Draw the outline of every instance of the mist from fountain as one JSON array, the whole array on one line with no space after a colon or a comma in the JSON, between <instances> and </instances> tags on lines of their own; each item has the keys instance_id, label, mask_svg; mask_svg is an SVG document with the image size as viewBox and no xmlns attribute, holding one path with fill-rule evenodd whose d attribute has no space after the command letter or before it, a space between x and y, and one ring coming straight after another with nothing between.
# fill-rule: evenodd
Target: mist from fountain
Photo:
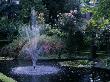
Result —
<instances>
[{"instance_id":1,"label":"mist from fountain","mask_svg":"<svg viewBox=\"0 0 110 82\"><path fill-rule=\"evenodd\" d=\"M41 47L39 48L38 49L38 44L40 37L40 26L39 26L37 21L36 20L36 12L34 8L32 8L31 11L31 24L32 25L28 26L27 25L22 27L20 31L20 37L21 35L22 39L26 39L27 41L25 45L23 47L21 51L21 53L23 52L28 54L29 55L30 55L32 62L33 65L32 66L16 67L12 69L12 73L17 74L32 75L42 75L56 73L60 70L56 67L52 66L39 65L41 66L37 65L36 64L36 63L38 59L38 55L39 55L41 51Z\"/></svg>"},{"instance_id":2,"label":"mist from fountain","mask_svg":"<svg viewBox=\"0 0 110 82\"><path fill-rule=\"evenodd\" d=\"M25 27L25 31L23 32L26 32L25 35L26 33L25 38L26 36L28 40L27 45L26 43L22 49L22 51L25 51L26 52L30 55L32 60L33 66L34 68L36 66L36 62L38 57L38 52L37 54L38 50L37 52L38 48L37 50L37 45L39 41L40 33L39 27L36 20L36 13L34 8L32 8L31 11L31 25L27 27Z\"/></svg>"}]
</instances>

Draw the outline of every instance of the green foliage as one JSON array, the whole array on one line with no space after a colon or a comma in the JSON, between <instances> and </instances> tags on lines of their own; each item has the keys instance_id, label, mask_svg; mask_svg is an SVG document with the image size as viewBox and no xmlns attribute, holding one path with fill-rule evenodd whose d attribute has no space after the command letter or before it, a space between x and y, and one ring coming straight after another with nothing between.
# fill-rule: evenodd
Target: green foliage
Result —
<instances>
[{"instance_id":1,"label":"green foliage","mask_svg":"<svg viewBox=\"0 0 110 82\"><path fill-rule=\"evenodd\" d=\"M61 38L65 37L66 35L66 33L62 31L60 30L62 29L56 28L48 28L48 30L46 34L50 36L53 35L55 35Z\"/></svg>"},{"instance_id":2,"label":"green foliage","mask_svg":"<svg viewBox=\"0 0 110 82\"><path fill-rule=\"evenodd\" d=\"M61 38L58 37L54 35L53 36L41 35L40 38L40 42L44 42L55 43L62 43L62 42Z\"/></svg>"},{"instance_id":3,"label":"green foliage","mask_svg":"<svg viewBox=\"0 0 110 82\"><path fill-rule=\"evenodd\" d=\"M2 20L1 18L0 23L0 28L7 29L12 28L10 29L15 28L15 29L18 28L19 24L19 20L18 22L16 21L11 21L8 19L6 19Z\"/></svg>"},{"instance_id":4,"label":"green foliage","mask_svg":"<svg viewBox=\"0 0 110 82\"><path fill-rule=\"evenodd\" d=\"M26 40L24 39L18 38L14 40L12 41L14 42L10 43L2 48L0 54L2 54L2 56L6 57L10 57L14 58L18 56L20 51L21 51L22 47L21 47L24 43Z\"/></svg>"},{"instance_id":5,"label":"green foliage","mask_svg":"<svg viewBox=\"0 0 110 82\"><path fill-rule=\"evenodd\" d=\"M88 22L87 30L93 29L96 28L105 28L107 24L108 26L109 24L109 19L105 19L101 18L98 20L94 19L96 18L91 18Z\"/></svg>"},{"instance_id":6,"label":"green foliage","mask_svg":"<svg viewBox=\"0 0 110 82\"><path fill-rule=\"evenodd\" d=\"M81 8L81 13L83 14L89 12L93 13L94 16L97 12L97 7L92 7L86 6Z\"/></svg>"},{"instance_id":7,"label":"green foliage","mask_svg":"<svg viewBox=\"0 0 110 82\"><path fill-rule=\"evenodd\" d=\"M0 74L0 82L18 82L14 80L13 79L8 77L1 73Z\"/></svg>"},{"instance_id":8,"label":"green foliage","mask_svg":"<svg viewBox=\"0 0 110 82\"><path fill-rule=\"evenodd\" d=\"M43 4L42 0L31 0L33 1L29 0L21 0L20 2L21 8L20 13L20 17L21 21L23 21L25 23L29 23L30 16L31 8L34 7L36 8L34 9L38 12L43 12L45 10L45 6Z\"/></svg>"},{"instance_id":9,"label":"green foliage","mask_svg":"<svg viewBox=\"0 0 110 82\"><path fill-rule=\"evenodd\" d=\"M94 7L90 7L86 5L86 6L81 8L81 13L83 14L89 12L91 12L93 15L89 21L88 22L88 26L86 26L90 28L88 29L92 29L98 27L99 28L103 28L107 25L109 24L110 20L109 21L110 15L109 17L110 9L109 5L110 1L108 0L100 0L99 4L97 5L99 6Z\"/></svg>"},{"instance_id":10,"label":"green foliage","mask_svg":"<svg viewBox=\"0 0 110 82\"><path fill-rule=\"evenodd\" d=\"M84 3L85 2L89 2L91 0L82 0L80 1Z\"/></svg>"},{"instance_id":11,"label":"green foliage","mask_svg":"<svg viewBox=\"0 0 110 82\"><path fill-rule=\"evenodd\" d=\"M74 10L75 8L80 9L78 8L80 4L80 0L67 0L67 1L64 8L65 11Z\"/></svg>"},{"instance_id":12,"label":"green foliage","mask_svg":"<svg viewBox=\"0 0 110 82\"><path fill-rule=\"evenodd\" d=\"M99 18L102 17L106 18L110 20L110 0L99 0L98 10L97 14Z\"/></svg>"},{"instance_id":13,"label":"green foliage","mask_svg":"<svg viewBox=\"0 0 110 82\"><path fill-rule=\"evenodd\" d=\"M8 26L9 22L10 21L4 20L0 20L0 28L6 28Z\"/></svg>"},{"instance_id":14,"label":"green foliage","mask_svg":"<svg viewBox=\"0 0 110 82\"><path fill-rule=\"evenodd\" d=\"M90 62L87 60L75 60L77 61L72 62L74 61L68 61L60 62L60 65L63 66L78 67L90 67L92 62Z\"/></svg>"}]
</instances>

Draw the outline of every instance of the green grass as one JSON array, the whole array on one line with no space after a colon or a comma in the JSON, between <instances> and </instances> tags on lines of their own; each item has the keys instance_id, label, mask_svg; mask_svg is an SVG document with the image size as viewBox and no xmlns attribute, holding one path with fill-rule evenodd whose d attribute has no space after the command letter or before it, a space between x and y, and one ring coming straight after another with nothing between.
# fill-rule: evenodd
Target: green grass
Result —
<instances>
[{"instance_id":1,"label":"green grass","mask_svg":"<svg viewBox=\"0 0 110 82\"><path fill-rule=\"evenodd\" d=\"M8 77L2 73L0 73L0 82L18 82L14 80L12 78Z\"/></svg>"},{"instance_id":2,"label":"green grass","mask_svg":"<svg viewBox=\"0 0 110 82\"><path fill-rule=\"evenodd\" d=\"M92 62L91 62L87 60L77 60L73 61L69 61L59 62L60 65L63 66L76 67L91 67Z\"/></svg>"}]
</instances>

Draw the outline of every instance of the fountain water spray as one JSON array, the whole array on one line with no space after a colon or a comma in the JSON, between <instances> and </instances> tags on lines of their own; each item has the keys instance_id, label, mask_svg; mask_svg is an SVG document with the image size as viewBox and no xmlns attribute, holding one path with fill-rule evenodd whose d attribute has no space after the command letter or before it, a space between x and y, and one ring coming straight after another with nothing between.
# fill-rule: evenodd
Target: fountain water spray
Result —
<instances>
[{"instance_id":1,"label":"fountain water spray","mask_svg":"<svg viewBox=\"0 0 110 82\"><path fill-rule=\"evenodd\" d=\"M21 35L22 37L24 32L25 36L23 37L26 38L27 38L28 42L23 46L22 50L23 52L27 52L31 57L33 65L34 69L35 68L37 59L38 57L38 51L39 53L38 49L39 50L37 45L39 41L40 33L40 29L39 31L40 27L39 28L38 24L36 20L36 12L34 8L31 8L31 25L26 27L21 28L24 30L22 30L23 32L22 34L21 32Z\"/></svg>"},{"instance_id":2,"label":"fountain water spray","mask_svg":"<svg viewBox=\"0 0 110 82\"><path fill-rule=\"evenodd\" d=\"M31 8L31 25L29 26L25 26L21 28L20 35L22 38L22 39L26 39L27 41L25 45L23 47L21 51L21 54L25 54L30 55L32 60L33 66L23 66L25 67L20 66L18 67L12 68L12 73L17 74L32 75L41 75L50 74L57 73L60 69L56 67L52 66L38 65L36 65L36 63L38 59L38 55L40 54L41 50L40 48L41 48L41 45L38 49L38 44L40 37L40 28L37 21L36 20L36 12L34 8Z\"/></svg>"}]
</instances>

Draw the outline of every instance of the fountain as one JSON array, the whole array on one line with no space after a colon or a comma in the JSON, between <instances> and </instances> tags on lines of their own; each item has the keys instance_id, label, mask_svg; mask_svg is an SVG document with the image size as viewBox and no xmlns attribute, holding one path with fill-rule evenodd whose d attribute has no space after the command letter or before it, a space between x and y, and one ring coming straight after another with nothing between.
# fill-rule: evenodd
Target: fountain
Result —
<instances>
[{"instance_id":1,"label":"fountain","mask_svg":"<svg viewBox=\"0 0 110 82\"><path fill-rule=\"evenodd\" d=\"M32 8L31 11L31 25L27 27L23 27L23 30L22 31L23 33L21 33L20 33L23 38L23 34L24 33L25 35L25 38L27 38L27 42L23 47L21 51L21 52L28 53L28 55L30 55L32 62L33 65L31 66L20 67L16 67L12 69L12 73L17 74L32 75L40 75L51 74L56 73L60 70L56 67L52 66L38 65L36 65L36 64L38 57L38 56L41 51L41 47L39 48L38 49L38 45L40 34L40 27L39 27L37 22L36 21L36 13L34 8Z\"/></svg>"},{"instance_id":2,"label":"fountain","mask_svg":"<svg viewBox=\"0 0 110 82\"><path fill-rule=\"evenodd\" d=\"M51 65L49 64L50 62L43 62L39 64L37 63L38 57L41 51L41 48L42 46L39 47L40 35L40 27L37 22L36 19L36 13L33 7L31 10L31 25L29 26L25 26L22 28L21 29L20 34L22 39L26 39L26 42L22 48L21 52L21 55L25 53L26 54L30 57L32 61L31 66L28 60L28 62L25 61L25 66L24 64L15 66L17 65L15 64L19 62L17 61L18 62L13 61L9 62L8 60L7 64L5 61L3 66L1 64L0 65L0 70L8 69L12 68L11 71L10 75L11 75L15 78L20 82L52 82L106 82L110 81L110 79L105 79L110 77L110 72L108 72L109 70L104 69L100 68L101 63L95 62L93 62L93 66L87 67L76 67L64 66L60 65L58 61L57 62L58 66L57 66L55 61L55 66L53 62L51 62ZM12 64L13 64L13 66L9 66ZM4 67L5 68L1 68L3 67ZM76 62L78 62L77 60ZM22 63L24 63L23 61ZM81 63L80 61L79 63ZM6 72L7 74L7 71Z\"/></svg>"}]
</instances>

